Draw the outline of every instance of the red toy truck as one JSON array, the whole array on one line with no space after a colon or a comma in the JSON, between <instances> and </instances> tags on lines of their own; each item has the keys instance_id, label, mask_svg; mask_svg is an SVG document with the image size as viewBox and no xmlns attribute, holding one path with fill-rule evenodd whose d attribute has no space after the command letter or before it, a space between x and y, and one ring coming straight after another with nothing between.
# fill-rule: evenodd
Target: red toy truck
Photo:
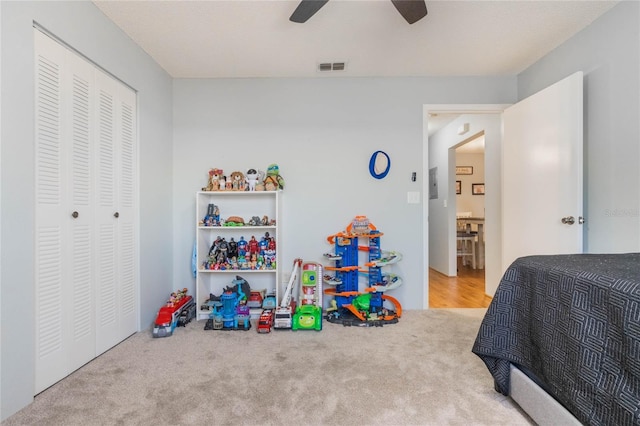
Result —
<instances>
[{"instance_id":1,"label":"red toy truck","mask_svg":"<svg viewBox=\"0 0 640 426\"><path fill-rule=\"evenodd\" d=\"M258 333L270 333L273 324L274 314L273 309L264 309L258 321L258 325L257 329Z\"/></svg>"}]
</instances>

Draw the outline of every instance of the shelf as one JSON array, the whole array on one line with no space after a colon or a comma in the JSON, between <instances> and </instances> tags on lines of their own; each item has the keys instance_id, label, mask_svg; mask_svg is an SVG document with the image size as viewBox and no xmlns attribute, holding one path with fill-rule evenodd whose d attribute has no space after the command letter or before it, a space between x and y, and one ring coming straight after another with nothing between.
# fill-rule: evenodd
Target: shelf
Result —
<instances>
[{"instance_id":1,"label":"shelf","mask_svg":"<svg viewBox=\"0 0 640 426\"><path fill-rule=\"evenodd\" d=\"M257 226L247 226L249 225L241 226L202 226L200 225L196 227L200 230L210 230L214 229L219 230L228 230L233 231L250 230L273 229L277 228L277 225Z\"/></svg>"},{"instance_id":2,"label":"shelf","mask_svg":"<svg viewBox=\"0 0 640 426\"><path fill-rule=\"evenodd\" d=\"M214 273L212 274L218 273L222 274L229 273L233 273L237 275L241 275L247 273L274 273L278 272L278 268L274 269L239 269L217 270L199 269L198 272L201 273Z\"/></svg>"},{"instance_id":3,"label":"shelf","mask_svg":"<svg viewBox=\"0 0 640 426\"><path fill-rule=\"evenodd\" d=\"M255 238L258 242L273 239L275 240L276 248L267 249L263 244L259 249L263 252L264 259L259 259L268 265L272 262L279 266L280 240L280 191L198 191L196 195L196 260L197 264L196 277L197 320L208 319L211 311L200 308L207 301L210 295L220 296L226 287L232 286L236 275L245 279L252 290L264 289L269 293L274 293L279 300L280 268L266 269L202 269L203 263L218 264L218 256L228 256L224 250L220 251L219 246L215 245L216 259L210 258L209 254L217 238L222 238L228 243L232 241L237 242L243 239L247 244ZM273 222L268 225L216 226L204 226L203 221L210 218L209 214L210 204L215 205L213 223L222 223L232 216L239 217L246 223L253 218ZM258 318L261 308L251 308L251 318ZM229 259L223 263L227 266L233 262ZM249 247L245 246L247 262Z\"/></svg>"}]
</instances>

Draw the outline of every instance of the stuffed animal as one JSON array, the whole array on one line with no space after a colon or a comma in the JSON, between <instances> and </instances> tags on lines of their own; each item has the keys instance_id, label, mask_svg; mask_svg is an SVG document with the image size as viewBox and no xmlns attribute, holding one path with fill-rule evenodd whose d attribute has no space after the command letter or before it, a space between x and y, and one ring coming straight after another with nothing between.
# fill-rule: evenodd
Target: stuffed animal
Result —
<instances>
[{"instance_id":1,"label":"stuffed animal","mask_svg":"<svg viewBox=\"0 0 640 426\"><path fill-rule=\"evenodd\" d=\"M245 187L245 177L243 173L239 171L235 171L230 174L231 189L234 191L244 191Z\"/></svg>"},{"instance_id":2,"label":"stuffed animal","mask_svg":"<svg viewBox=\"0 0 640 426\"><path fill-rule=\"evenodd\" d=\"M284 179L279 173L279 166L276 164L271 164L267 169L267 175L264 181L265 190L269 191L273 191L285 188L284 187Z\"/></svg>"},{"instance_id":3,"label":"stuffed animal","mask_svg":"<svg viewBox=\"0 0 640 426\"><path fill-rule=\"evenodd\" d=\"M239 216L231 216L226 219L224 226L242 226L245 224L243 218Z\"/></svg>"},{"instance_id":4,"label":"stuffed animal","mask_svg":"<svg viewBox=\"0 0 640 426\"><path fill-rule=\"evenodd\" d=\"M258 172L254 169L249 169L246 174L246 178L248 185L248 191L255 191L256 189L256 185L258 182L259 177Z\"/></svg>"},{"instance_id":5,"label":"stuffed animal","mask_svg":"<svg viewBox=\"0 0 640 426\"><path fill-rule=\"evenodd\" d=\"M216 191L220 190L220 178L223 174L223 170L215 168L214 169L210 169L208 173L209 177L208 179L208 183L206 187L202 188L203 191Z\"/></svg>"}]
</instances>

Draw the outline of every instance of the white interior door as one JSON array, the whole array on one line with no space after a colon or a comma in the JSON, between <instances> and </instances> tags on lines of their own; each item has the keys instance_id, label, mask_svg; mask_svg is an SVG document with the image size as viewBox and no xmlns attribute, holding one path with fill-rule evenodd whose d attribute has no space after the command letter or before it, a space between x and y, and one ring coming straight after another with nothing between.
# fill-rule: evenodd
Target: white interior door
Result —
<instances>
[{"instance_id":1,"label":"white interior door","mask_svg":"<svg viewBox=\"0 0 640 426\"><path fill-rule=\"evenodd\" d=\"M117 181L117 105L117 82L106 74L99 72L96 75L96 87L98 95L96 109L96 160L95 164L96 180L96 199L95 214L97 227L96 286L96 332L97 354L101 354L120 342L118 294L119 294L117 239L118 226Z\"/></svg>"},{"instance_id":2,"label":"white interior door","mask_svg":"<svg viewBox=\"0 0 640 426\"><path fill-rule=\"evenodd\" d=\"M93 220L91 166L93 132L90 117L92 92L93 66L39 31L34 30L35 50L35 160L36 168L35 217L36 323L36 394L95 357L95 340L93 306L93 270L92 266L93 246L92 228Z\"/></svg>"},{"instance_id":3,"label":"white interior door","mask_svg":"<svg viewBox=\"0 0 640 426\"><path fill-rule=\"evenodd\" d=\"M137 283L138 272L137 267L136 209L137 191L136 181L137 171L137 150L136 93L131 89L120 84L118 90L119 107L117 108L118 124L118 184L118 219L118 251L118 274L119 290L118 297L119 319L119 342L137 331L138 322Z\"/></svg>"},{"instance_id":4,"label":"white interior door","mask_svg":"<svg viewBox=\"0 0 640 426\"><path fill-rule=\"evenodd\" d=\"M506 109L503 116L504 135L503 142L502 222L503 226L502 265L503 272L516 258L526 255L580 253L583 249L583 228L580 223L583 213L583 72L578 72Z\"/></svg>"},{"instance_id":5,"label":"white interior door","mask_svg":"<svg viewBox=\"0 0 640 426\"><path fill-rule=\"evenodd\" d=\"M92 65L77 55L67 51L67 61L69 70L66 74L69 89L68 116L67 145L66 191L68 198L65 213L66 219L70 218L70 228L66 245L65 264L69 266L67 287L71 292L67 296L71 349L68 354L69 371L73 371L95 357L95 325L93 308L94 292L94 273L93 264L94 242L93 189L91 161L93 154L93 122L91 116L94 89L93 78L94 69Z\"/></svg>"},{"instance_id":6,"label":"white interior door","mask_svg":"<svg viewBox=\"0 0 640 426\"><path fill-rule=\"evenodd\" d=\"M66 194L64 189L66 161L62 121L65 110L62 94L64 85L62 69L65 62L65 51L46 36L34 30L35 38L35 152L35 234L34 246L36 335L35 350L35 392L41 391L69 373L67 359L69 350L68 306L67 278L64 266L64 243L72 218L67 208Z\"/></svg>"},{"instance_id":7,"label":"white interior door","mask_svg":"<svg viewBox=\"0 0 640 426\"><path fill-rule=\"evenodd\" d=\"M137 331L137 276L136 201L137 151L136 96L135 92L105 73L96 70L96 88L98 95L96 113L96 203L95 214L97 224L96 293L96 347L98 356Z\"/></svg>"}]
</instances>

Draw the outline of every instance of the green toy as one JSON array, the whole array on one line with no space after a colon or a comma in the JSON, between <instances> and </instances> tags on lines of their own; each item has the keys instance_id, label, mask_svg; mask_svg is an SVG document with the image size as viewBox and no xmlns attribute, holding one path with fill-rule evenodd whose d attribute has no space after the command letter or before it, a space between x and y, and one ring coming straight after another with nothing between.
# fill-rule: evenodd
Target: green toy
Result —
<instances>
[{"instance_id":1,"label":"green toy","mask_svg":"<svg viewBox=\"0 0 640 426\"><path fill-rule=\"evenodd\" d=\"M320 331L322 328L322 308L315 305L302 305L297 308L292 320L292 330L307 329Z\"/></svg>"},{"instance_id":2,"label":"green toy","mask_svg":"<svg viewBox=\"0 0 640 426\"><path fill-rule=\"evenodd\" d=\"M284 178L279 174L279 166L276 164L270 164L267 169L267 175L264 180L265 190L269 191L273 191L283 189L285 184Z\"/></svg>"}]
</instances>

